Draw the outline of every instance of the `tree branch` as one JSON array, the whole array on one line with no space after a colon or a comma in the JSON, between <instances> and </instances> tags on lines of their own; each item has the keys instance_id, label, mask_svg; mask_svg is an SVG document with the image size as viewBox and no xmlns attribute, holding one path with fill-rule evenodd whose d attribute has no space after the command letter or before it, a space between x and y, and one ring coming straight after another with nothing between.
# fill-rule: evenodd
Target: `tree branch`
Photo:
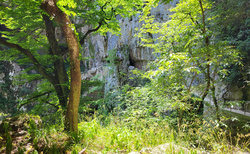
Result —
<instances>
[{"instance_id":1,"label":"tree branch","mask_svg":"<svg viewBox=\"0 0 250 154\"><path fill-rule=\"evenodd\" d=\"M99 23L99 24L95 29L91 29L86 32L80 41L80 44L83 44L87 36L91 33L100 29L100 28L103 24L103 20L104 22L103 18Z\"/></svg>"},{"instance_id":2,"label":"tree branch","mask_svg":"<svg viewBox=\"0 0 250 154\"><path fill-rule=\"evenodd\" d=\"M48 101L43 102L46 104L48 104L56 108L57 111L59 108L57 105L53 104Z\"/></svg>"},{"instance_id":3,"label":"tree branch","mask_svg":"<svg viewBox=\"0 0 250 154\"><path fill-rule=\"evenodd\" d=\"M188 14L190 17L190 18L195 25L198 25L201 29L203 32L203 29L197 20L196 19L195 21L191 15L191 13L188 13Z\"/></svg>"},{"instance_id":4,"label":"tree branch","mask_svg":"<svg viewBox=\"0 0 250 154\"><path fill-rule=\"evenodd\" d=\"M51 103L47 101L45 101L42 103L48 104L54 107L58 110L60 108L54 104ZM25 105L27 105L33 102L27 102L25 103L24 103L19 106L19 111L21 107Z\"/></svg>"},{"instance_id":5,"label":"tree branch","mask_svg":"<svg viewBox=\"0 0 250 154\"><path fill-rule=\"evenodd\" d=\"M203 29L203 33L207 32L206 31L205 18L204 10L203 7L202 2L203 1L199 0L200 7L202 12L202 21L204 26Z\"/></svg>"},{"instance_id":6,"label":"tree branch","mask_svg":"<svg viewBox=\"0 0 250 154\"><path fill-rule=\"evenodd\" d=\"M98 21L98 26L96 28L88 30L84 35L80 41L80 44L83 44L87 36L91 33L96 31L100 29L102 25L106 24L109 25L104 21L107 20L111 20L111 19L113 15L114 12L115 14L115 10L112 6L112 12L113 12L110 18L105 17L101 18L99 22ZM101 9L104 15L105 14L106 16L105 10L104 12L104 7L107 6L108 3L110 3L110 2L106 2L101 8Z\"/></svg>"},{"instance_id":7,"label":"tree branch","mask_svg":"<svg viewBox=\"0 0 250 154\"><path fill-rule=\"evenodd\" d=\"M18 108L19 110L22 106L32 103L32 99L33 101L38 99L40 97L51 93L54 91L50 90L52 91L43 92L45 93L38 94L28 99L27 100L26 102L21 104ZM46 101L42 102L50 105L56 108L56 109L60 109L59 108L57 105L53 104L48 101Z\"/></svg>"},{"instance_id":8,"label":"tree branch","mask_svg":"<svg viewBox=\"0 0 250 154\"><path fill-rule=\"evenodd\" d=\"M29 50L22 48L20 45L8 42L2 38L0 38L0 44L2 44L11 48L17 49L19 51L28 57L32 62L35 66L39 72L40 73L47 79L52 83L54 83L54 76L53 76L46 72L46 71L38 61L32 54Z\"/></svg>"}]
</instances>

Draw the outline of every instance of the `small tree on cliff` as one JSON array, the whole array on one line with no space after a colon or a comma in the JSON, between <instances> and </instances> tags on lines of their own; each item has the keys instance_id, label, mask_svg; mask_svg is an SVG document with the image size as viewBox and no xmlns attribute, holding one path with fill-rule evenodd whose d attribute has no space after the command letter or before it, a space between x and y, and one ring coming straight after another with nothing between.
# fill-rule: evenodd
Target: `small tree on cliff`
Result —
<instances>
[{"instance_id":1,"label":"small tree on cliff","mask_svg":"<svg viewBox=\"0 0 250 154\"><path fill-rule=\"evenodd\" d=\"M0 16L1 16L0 23L4 25L8 28L8 31L1 31L0 45L1 44L10 48L0 52L2 59L14 60L21 64L25 64L27 68L26 71L34 70L28 79L28 81L37 80L46 80L54 87L42 92L38 90L29 100L33 98L51 94L55 92L63 109L67 109L66 112L65 125L68 130L77 132L78 116L78 108L80 97L81 83L80 60L79 54L81 46L88 35L93 32L100 32L103 34L109 31L115 33L119 33L119 25L115 15L120 15L123 17L130 16L136 13L140 9L143 4L143 0L139 1L129 0L98 0L94 1L90 0L37 0L39 1L27 0L23 1L15 0L10 1L6 0L1 3ZM66 45L62 48L57 39L56 34L58 27L60 28L66 41ZM70 71L70 77L68 77L65 57L65 53L69 53ZM91 28L83 33L80 29L87 25ZM79 20L78 24L73 24L71 19L75 19Z\"/></svg>"},{"instance_id":2,"label":"small tree on cliff","mask_svg":"<svg viewBox=\"0 0 250 154\"><path fill-rule=\"evenodd\" d=\"M216 110L217 117L219 121L218 109L219 109L215 93L216 75L226 73L226 71L222 66L234 63L239 59L238 53L234 48L227 45L227 43L216 39L215 34L210 28L215 20L215 16L210 16L208 11L211 7L212 4L207 0L180 0L176 7L170 10L174 13L169 17L172 19L164 23L153 22L155 18L145 15L143 19L146 23L142 28L138 36L142 39L143 44L148 47L154 48L156 53L158 54L157 60L150 64L154 71L149 71L146 77L152 78L152 84L161 91L162 95L168 95L173 98L176 98L175 102L177 110L181 110L179 113L179 124L181 124L184 110L190 110L190 106L187 104L183 106L183 102L187 103L190 98L191 94L196 93L200 96L201 103L198 108L202 108L205 99L208 94L211 94ZM194 81L199 78L204 78L202 82L198 84L194 84ZM154 38L148 37L148 33L154 34L160 36Z\"/></svg>"}]
</instances>

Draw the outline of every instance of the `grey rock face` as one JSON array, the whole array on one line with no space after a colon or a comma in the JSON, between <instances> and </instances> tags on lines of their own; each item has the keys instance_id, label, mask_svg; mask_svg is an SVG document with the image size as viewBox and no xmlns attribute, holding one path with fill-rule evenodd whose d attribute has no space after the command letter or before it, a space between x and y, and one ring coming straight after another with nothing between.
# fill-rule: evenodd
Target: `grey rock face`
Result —
<instances>
[{"instance_id":1,"label":"grey rock face","mask_svg":"<svg viewBox=\"0 0 250 154\"><path fill-rule=\"evenodd\" d=\"M116 17L119 21L121 28L121 36L113 35L108 32L106 36L96 35L91 35L88 41L86 41L83 54L81 55L88 58L84 63L84 72L82 75L82 79L88 79L96 75L101 79L105 80L106 84L105 91L109 91L125 84L128 80L129 71L135 69L145 69L148 62L155 59L152 48L147 48L140 45L140 38L134 36L137 32L134 28L140 29L143 23L138 21L140 21L139 14L131 18L126 18ZM153 8L151 14L155 16L157 22L164 22L169 20L170 8L175 6L178 0L174 0L168 4L160 4L155 8ZM107 60L110 55L110 51L115 52L116 64L110 64L110 61ZM157 35L152 35L153 38L157 37ZM84 28L83 31L87 31Z\"/></svg>"}]
</instances>

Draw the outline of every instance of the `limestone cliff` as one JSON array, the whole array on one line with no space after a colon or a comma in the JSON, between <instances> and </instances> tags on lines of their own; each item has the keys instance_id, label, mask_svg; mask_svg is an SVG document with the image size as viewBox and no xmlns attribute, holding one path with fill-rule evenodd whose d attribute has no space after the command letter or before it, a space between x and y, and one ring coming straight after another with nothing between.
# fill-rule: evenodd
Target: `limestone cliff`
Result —
<instances>
[{"instance_id":1,"label":"limestone cliff","mask_svg":"<svg viewBox=\"0 0 250 154\"><path fill-rule=\"evenodd\" d=\"M116 17L119 21L121 28L121 36L113 35L108 32L106 36L94 35L90 36L88 41L85 43L85 47L82 56L90 58L86 60L83 65L84 69L82 76L83 79L88 79L96 75L100 77L100 79L105 80L106 84L105 90L108 91L117 86L120 86L127 82L128 82L128 76L131 70L135 68L141 69L145 69L148 62L155 59L152 49L140 46L140 38L135 37L136 32L137 34L136 28L140 29L143 23L139 21L139 14L131 18L125 18ZM155 16L155 20L159 22L165 22L169 20L170 8L175 6L178 0L174 0L168 4L160 4L155 8L152 9L151 14ZM109 58L115 58L116 60L115 65L110 64ZM153 35L150 37L158 37Z\"/></svg>"},{"instance_id":2,"label":"limestone cliff","mask_svg":"<svg viewBox=\"0 0 250 154\"><path fill-rule=\"evenodd\" d=\"M129 18L125 18L116 17L119 21L121 28L121 35L117 36L109 33L105 36L95 35L91 35L88 40L85 44L82 55L84 57L89 57L83 64L84 70L82 74L82 79L89 79L95 76L99 76L100 79L105 80L105 92L111 91L117 87L121 86L129 82L129 75L131 75L130 71L136 68L139 69L145 69L147 63L155 59L152 49L140 46L140 38L135 37L136 32L137 34L136 28L140 29L143 23L139 21L139 15ZM247 88L242 88L235 86L233 87L227 86L222 83L218 83L217 88L217 98L221 101L239 101L244 99L246 96L249 101L250 97L245 95L249 93ZM169 9L177 4L179 0L174 0L168 4L160 4L155 8L152 9L151 14L155 16L155 21L160 22L166 22L169 18L170 13ZM108 57L116 58L116 63L112 66ZM212 101L208 96L206 101ZM152 35L150 37L154 38L158 35ZM201 81L196 82L204 82L201 76Z\"/></svg>"}]
</instances>

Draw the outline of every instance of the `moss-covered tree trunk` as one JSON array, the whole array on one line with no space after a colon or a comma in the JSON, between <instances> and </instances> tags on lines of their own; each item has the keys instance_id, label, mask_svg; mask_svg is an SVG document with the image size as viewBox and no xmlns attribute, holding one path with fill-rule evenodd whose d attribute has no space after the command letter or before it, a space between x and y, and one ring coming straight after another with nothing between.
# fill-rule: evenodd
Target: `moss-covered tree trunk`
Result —
<instances>
[{"instance_id":1,"label":"moss-covered tree trunk","mask_svg":"<svg viewBox=\"0 0 250 154\"><path fill-rule=\"evenodd\" d=\"M76 132L78 131L78 108L80 99L81 81L80 63L79 56L79 42L76 36L70 20L69 19L68 15L60 10L57 6L57 0L44 0L42 4L42 7L49 15L54 17L57 22L60 26L62 30L67 43L69 52L70 60L70 78L71 76L70 85L70 90L68 104L66 113L65 124L66 130Z\"/></svg>"}]
</instances>

